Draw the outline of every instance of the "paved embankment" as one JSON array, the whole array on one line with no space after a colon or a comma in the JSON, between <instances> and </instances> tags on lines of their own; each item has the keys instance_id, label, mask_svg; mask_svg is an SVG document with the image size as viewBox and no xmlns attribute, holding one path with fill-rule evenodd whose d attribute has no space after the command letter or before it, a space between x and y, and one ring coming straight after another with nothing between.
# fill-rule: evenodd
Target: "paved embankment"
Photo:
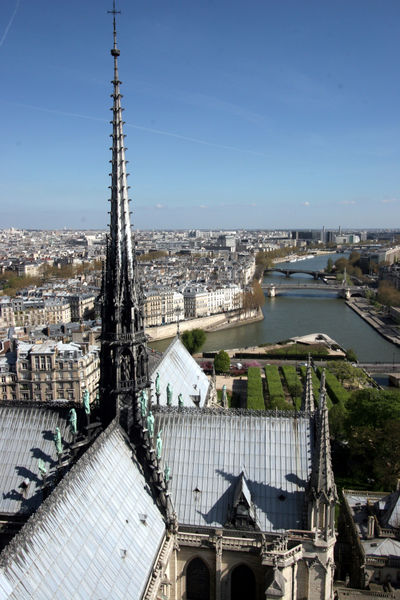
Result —
<instances>
[{"instance_id":1,"label":"paved embankment","mask_svg":"<svg viewBox=\"0 0 400 600\"><path fill-rule=\"evenodd\" d=\"M206 317L182 321L179 324L180 333L196 328L200 328L206 331L217 331L223 329L234 327L262 320L264 317L261 308L257 311L248 312L247 315L234 313L222 313ZM177 333L177 323L170 324L154 327L146 328L145 332L150 341L155 341L174 337Z\"/></svg>"},{"instance_id":2,"label":"paved embankment","mask_svg":"<svg viewBox=\"0 0 400 600\"><path fill-rule=\"evenodd\" d=\"M351 308L380 334L393 344L400 345L400 333L398 328L390 317L387 317L376 312L375 308L369 303L369 301L363 298L353 298L345 302Z\"/></svg>"}]
</instances>

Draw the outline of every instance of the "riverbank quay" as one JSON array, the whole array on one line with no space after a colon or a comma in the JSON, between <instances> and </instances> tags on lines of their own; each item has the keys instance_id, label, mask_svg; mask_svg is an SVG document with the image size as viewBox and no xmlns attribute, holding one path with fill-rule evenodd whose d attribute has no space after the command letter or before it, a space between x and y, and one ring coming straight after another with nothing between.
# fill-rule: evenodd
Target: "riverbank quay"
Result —
<instances>
[{"instance_id":1,"label":"riverbank quay","mask_svg":"<svg viewBox=\"0 0 400 600\"><path fill-rule=\"evenodd\" d=\"M286 345L276 344L236 348L226 349L226 351L231 360L247 361L257 361L261 364L307 364L303 362L308 360L308 345L317 338L321 338L322 334L310 334L303 338L311 341L307 344L301 344L304 348L304 352L295 353L291 355L290 352L286 353L285 349L295 345L294 341ZM313 355L313 362L318 364L322 361L324 364L332 360L343 360L345 357L345 351L339 347L334 340L327 336L324 345L326 345L327 355ZM202 358L206 359L214 358L218 351L208 351L194 356L198 359ZM275 353L275 350L279 351L279 354Z\"/></svg>"},{"instance_id":2,"label":"riverbank quay","mask_svg":"<svg viewBox=\"0 0 400 600\"><path fill-rule=\"evenodd\" d=\"M387 340L395 345L400 346L400 332L399 327L395 325L394 321L388 315L387 317L377 313L375 308L371 305L367 299L361 298L352 298L346 301L346 304L381 335Z\"/></svg>"},{"instance_id":3,"label":"riverbank quay","mask_svg":"<svg viewBox=\"0 0 400 600\"><path fill-rule=\"evenodd\" d=\"M207 332L213 332L249 324L263 320L264 316L260 308L253 310L249 310L244 313L238 313L236 310L228 313L220 313L210 316L187 320L179 322L179 333L189 330L199 328ZM175 337L178 332L178 323L173 323L154 327L146 328L145 332L149 342Z\"/></svg>"},{"instance_id":4,"label":"riverbank quay","mask_svg":"<svg viewBox=\"0 0 400 600\"><path fill-rule=\"evenodd\" d=\"M333 250L313 250L312 252L304 254L290 254L284 257L280 257L272 259L273 264L277 264L278 265L283 263L292 262L296 262L308 259L315 258L316 256L331 255Z\"/></svg>"}]
</instances>

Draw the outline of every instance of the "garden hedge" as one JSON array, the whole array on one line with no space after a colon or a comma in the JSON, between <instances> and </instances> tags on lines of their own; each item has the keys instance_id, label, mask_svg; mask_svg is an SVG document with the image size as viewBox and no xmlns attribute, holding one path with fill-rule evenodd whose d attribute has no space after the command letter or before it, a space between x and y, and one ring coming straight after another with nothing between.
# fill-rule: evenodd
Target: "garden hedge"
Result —
<instances>
[{"instance_id":1,"label":"garden hedge","mask_svg":"<svg viewBox=\"0 0 400 600\"><path fill-rule=\"evenodd\" d=\"M288 390L292 398L296 410L300 410L301 406L301 402L303 387L294 365L283 365L281 368Z\"/></svg>"},{"instance_id":2,"label":"garden hedge","mask_svg":"<svg viewBox=\"0 0 400 600\"><path fill-rule=\"evenodd\" d=\"M267 383L267 388L269 397L268 408L276 409L281 410L289 410L294 407L290 407L286 401L280 378L278 367L274 365L268 365L265 367L265 371Z\"/></svg>"},{"instance_id":3,"label":"garden hedge","mask_svg":"<svg viewBox=\"0 0 400 600\"><path fill-rule=\"evenodd\" d=\"M333 403L341 403L345 407L348 399L350 395L344 387L340 383L334 374L327 369L325 371L326 389ZM317 370L320 377L321 377L322 370L319 366Z\"/></svg>"},{"instance_id":4,"label":"garden hedge","mask_svg":"<svg viewBox=\"0 0 400 600\"><path fill-rule=\"evenodd\" d=\"M248 377L247 384L247 408L250 409L261 410L265 410L265 405L264 400L262 380L261 376L261 372L259 367L249 367L247 377Z\"/></svg>"}]
</instances>

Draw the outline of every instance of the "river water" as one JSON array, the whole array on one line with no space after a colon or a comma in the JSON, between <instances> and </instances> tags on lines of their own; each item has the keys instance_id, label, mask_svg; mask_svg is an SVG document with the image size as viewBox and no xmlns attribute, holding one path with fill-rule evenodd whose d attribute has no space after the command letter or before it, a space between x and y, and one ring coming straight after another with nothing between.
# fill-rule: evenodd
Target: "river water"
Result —
<instances>
[{"instance_id":1,"label":"river water","mask_svg":"<svg viewBox=\"0 0 400 600\"><path fill-rule=\"evenodd\" d=\"M348 307L343 299L336 298L332 293L321 290L293 290L273 298L267 298L263 308L264 320L212 333L207 333L207 341L201 350L206 351L252 346L284 340L294 336L300 336L312 333L326 333L345 349L353 348L361 362L400 362L400 348L387 341L353 311ZM321 270L326 266L329 256L333 261L344 255L334 254L327 254L292 263L282 263L276 266L309 270ZM283 274L271 273L264 278L265 283L276 283L288 281ZM297 274L290 277L290 283L314 282L313 278L305 274ZM154 348L163 351L171 340L163 340L152 344Z\"/></svg>"}]
</instances>

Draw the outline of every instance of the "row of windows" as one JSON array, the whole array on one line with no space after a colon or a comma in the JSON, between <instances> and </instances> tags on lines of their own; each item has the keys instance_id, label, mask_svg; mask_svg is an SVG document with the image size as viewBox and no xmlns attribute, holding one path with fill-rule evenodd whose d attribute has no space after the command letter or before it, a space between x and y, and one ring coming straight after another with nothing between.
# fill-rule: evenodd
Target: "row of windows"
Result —
<instances>
[{"instance_id":1,"label":"row of windows","mask_svg":"<svg viewBox=\"0 0 400 600\"><path fill-rule=\"evenodd\" d=\"M37 370L50 370L56 368L52 364L51 356L34 356L34 368ZM57 365L60 370L67 369L73 369L75 365L74 361L68 362L63 362L59 361ZM29 369L31 364L27 361L21 361L20 364L22 369ZM94 366L97 366L98 361L96 361Z\"/></svg>"},{"instance_id":2,"label":"row of windows","mask_svg":"<svg viewBox=\"0 0 400 600\"><path fill-rule=\"evenodd\" d=\"M186 570L186 596L187 600L210 600L210 572L207 566L203 560L199 558L194 558L189 563ZM247 566L242 564L234 568L230 575L231 591L230 600L255 600L256 596L256 583L253 571Z\"/></svg>"},{"instance_id":3,"label":"row of windows","mask_svg":"<svg viewBox=\"0 0 400 600\"><path fill-rule=\"evenodd\" d=\"M45 370L49 370L53 367L52 366L51 356L35 356L34 359L34 365L36 369Z\"/></svg>"}]
</instances>

